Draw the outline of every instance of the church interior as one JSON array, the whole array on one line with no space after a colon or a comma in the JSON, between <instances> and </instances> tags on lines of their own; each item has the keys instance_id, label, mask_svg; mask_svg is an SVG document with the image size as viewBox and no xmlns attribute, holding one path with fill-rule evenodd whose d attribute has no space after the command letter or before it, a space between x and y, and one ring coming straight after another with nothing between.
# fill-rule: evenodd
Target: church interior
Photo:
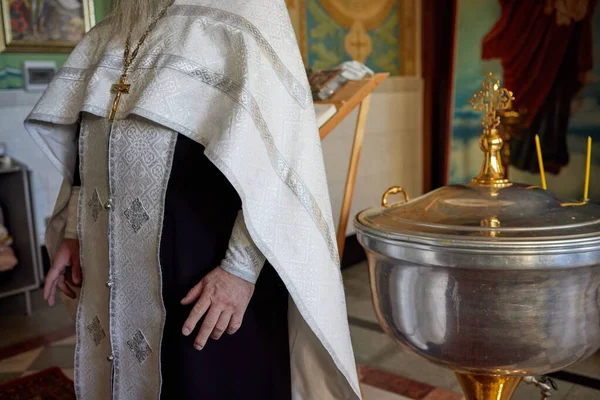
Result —
<instances>
[{"instance_id":1,"label":"church interior","mask_svg":"<svg viewBox=\"0 0 600 400\"><path fill-rule=\"evenodd\" d=\"M600 54L600 7L595 0L285 0L312 89L337 237L351 336L364 400L504 400L513 399L600 400ZM44 232L62 182L59 174L26 133L22 123L76 43L110 11L110 0L1 0L0 5L0 279L0 399L73 399L73 358L76 342L74 322L63 304L49 308L41 295L50 262L44 244Z\"/></svg>"}]
</instances>

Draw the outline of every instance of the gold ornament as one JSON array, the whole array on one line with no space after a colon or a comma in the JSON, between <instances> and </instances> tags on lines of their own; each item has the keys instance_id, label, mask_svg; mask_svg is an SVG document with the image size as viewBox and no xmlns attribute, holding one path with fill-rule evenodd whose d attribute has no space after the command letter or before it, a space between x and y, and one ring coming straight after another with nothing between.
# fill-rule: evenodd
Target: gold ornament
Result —
<instances>
[{"instance_id":1,"label":"gold ornament","mask_svg":"<svg viewBox=\"0 0 600 400\"><path fill-rule=\"evenodd\" d=\"M485 113L482 119L483 133L480 139L480 147L485 156L481 171L477 177L472 180L472 183L477 185L497 188L510 186L511 182L506 177L500 154L503 147L503 141L497 129L500 123L499 111L509 109L514 99L512 91L500 87L500 81L494 77L490 72L482 83L482 90L475 92L473 96L469 101L475 111L481 111Z\"/></svg>"}]
</instances>

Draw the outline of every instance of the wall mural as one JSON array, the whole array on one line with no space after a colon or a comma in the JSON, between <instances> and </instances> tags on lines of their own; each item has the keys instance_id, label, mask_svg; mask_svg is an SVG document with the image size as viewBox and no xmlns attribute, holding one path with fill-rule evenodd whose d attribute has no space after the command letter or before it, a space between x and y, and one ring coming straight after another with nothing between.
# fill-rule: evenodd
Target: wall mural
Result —
<instances>
[{"instance_id":1,"label":"wall mural","mask_svg":"<svg viewBox=\"0 0 600 400\"><path fill-rule=\"evenodd\" d=\"M539 185L539 177L532 138L538 132L542 140L548 189L563 197L580 199L583 193L587 136L592 136L593 143L590 197L595 201L600 201L600 9L595 0L564 0L558 1L524 0L507 0L503 11L498 0L459 0L455 53L454 102L450 178L450 183L467 183L480 170L481 160L478 139L481 132L481 116L475 113L466 102L479 87L481 81L488 71L503 79L503 85L515 92L516 108L527 108L525 139L511 147L510 180Z\"/></svg>"},{"instance_id":2,"label":"wall mural","mask_svg":"<svg viewBox=\"0 0 600 400\"><path fill-rule=\"evenodd\" d=\"M377 72L389 72L394 75L416 75L416 0L287 0L287 4L305 62L311 69L318 70L335 67L344 61L353 60L361 61Z\"/></svg>"}]
</instances>

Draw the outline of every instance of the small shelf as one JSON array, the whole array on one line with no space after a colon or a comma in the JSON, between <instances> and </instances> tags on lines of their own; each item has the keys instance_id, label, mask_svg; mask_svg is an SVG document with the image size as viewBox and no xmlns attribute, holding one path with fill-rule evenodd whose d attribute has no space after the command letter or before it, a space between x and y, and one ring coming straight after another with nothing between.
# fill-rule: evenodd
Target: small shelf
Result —
<instances>
[{"instance_id":1,"label":"small shelf","mask_svg":"<svg viewBox=\"0 0 600 400\"><path fill-rule=\"evenodd\" d=\"M13 238L13 243L12 247L19 262L12 270L0 273L0 299L20 294L26 295L27 314L31 314L30 303L30 292L38 288L40 284L39 273L39 265L41 258L40 249L37 242L34 225L34 216L32 204L28 169L23 164L13 161L11 166L7 168L0 168L0 206L4 213L4 222Z\"/></svg>"}]
</instances>

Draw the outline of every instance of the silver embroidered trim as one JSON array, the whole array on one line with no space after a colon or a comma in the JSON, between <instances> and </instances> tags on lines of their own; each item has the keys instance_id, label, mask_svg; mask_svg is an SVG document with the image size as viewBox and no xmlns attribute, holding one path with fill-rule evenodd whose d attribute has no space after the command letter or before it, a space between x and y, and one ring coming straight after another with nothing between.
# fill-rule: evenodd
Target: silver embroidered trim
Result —
<instances>
[{"instance_id":1,"label":"silver embroidered trim","mask_svg":"<svg viewBox=\"0 0 600 400\"><path fill-rule=\"evenodd\" d=\"M248 245L249 246L244 246L243 250L248 264L246 264L257 268L261 268L264 263L264 258L262 254L256 247Z\"/></svg>"},{"instance_id":2,"label":"silver embroidered trim","mask_svg":"<svg viewBox=\"0 0 600 400\"><path fill-rule=\"evenodd\" d=\"M99 317L97 315L92 321L86 328L93 340L96 346L99 346L102 341L106 336L106 334L100 323Z\"/></svg>"},{"instance_id":3,"label":"silver embroidered trim","mask_svg":"<svg viewBox=\"0 0 600 400\"><path fill-rule=\"evenodd\" d=\"M170 173L164 175L162 185L161 183L160 205L158 214L160 219L159 225L161 228L157 232L158 237L157 239L159 244L162 237L162 227L164 226L164 216L166 196L168 187L168 183L170 179ZM166 319L166 309L163 294L163 280L162 269L159 262L159 266L157 269L159 285L160 286L159 291L161 308L160 323L160 332L159 343L163 343L164 330ZM168 165L169 171L171 171L174 157L177 140L177 133L174 132L169 143L169 147L167 152L166 165ZM158 365L162 365L162 355L160 351L158 353ZM162 368L159 368L160 381L162 382ZM159 388L159 397L161 396L162 388Z\"/></svg>"},{"instance_id":4,"label":"silver embroidered trim","mask_svg":"<svg viewBox=\"0 0 600 400\"><path fill-rule=\"evenodd\" d=\"M152 351L148 343L140 329L127 341L128 348L133 352L135 357L141 365L149 356Z\"/></svg>"},{"instance_id":5,"label":"silver embroidered trim","mask_svg":"<svg viewBox=\"0 0 600 400\"><path fill-rule=\"evenodd\" d=\"M250 115L265 144L270 161L275 171L298 198L314 221L326 242L332 259L339 265L339 255L337 246L329 232L329 226L320 209L316 200L298 174L288 165L283 156L276 147L274 138L270 132L267 124L263 117L258 104L250 92L228 78L197 64L191 62L181 57L169 55L159 55L150 58L158 58L154 67L166 67L176 69L218 89L242 106Z\"/></svg>"},{"instance_id":6,"label":"silver embroidered trim","mask_svg":"<svg viewBox=\"0 0 600 400\"><path fill-rule=\"evenodd\" d=\"M283 182L292 190L313 220L326 243L331 257L335 263L339 265L339 255L337 246L330 232L329 226L318 205L316 200L300 177L287 163L275 145L275 141L263 117L258 104L250 92L237 83L222 75L218 74L203 66L192 62L180 56L159 54L150 54L141 58L136 69L152 69L169 68L186 74L221 91L245 109L251 117L265 144L270 161L275 171ZM98 62L98 67L120 70L122 63L121 58L114 56L105 56ZM87 70L80 70L80 74L85 74Z\"/></svg>"},{"instance_id":7,"label":"silver embroidered trim","mask_svg":"<svg viewBox=\"0 0 600 400\"><path fill-rule=\"evenodd\" d=\"M81 72L85 72L88 70L84 70L77 68L63 66L57 71L56 76L60 76L61 79L76 81L81 81L86 78L86 74Z\"/></svg>"},{"instance_id":8,"label":"silver embroidered trim","mask_svg":"<svg viewBox=\"0 0 600 400\"><path fill-rule=\"evenodd\" d=\"M75 398L82 398L81 375L81 356L84 336L85 332L84 327L85 324L82 310L84 302L87 297L86 285L84 281L80 291L76 315L76 342L74 358L74 382ZM78 218L78 235L80 248L83 253L85 236L83 235L84 225L83 218ZM80 172L81 188L85 187L86 177L84 173L84 168L87 162L80 157L79 174ZM79 155L84 154L85 135L80 135L78 141L78 151ZM84 196L79 196L78 215L82 216L86 202ZM80 260L80 266L84 272L86 269L86 260L82 253ZM82 132L83 132L83 126L79 125Z\"/></svg>"},{"instance_id":9,"label":"silver embroidered trim","mask_svg":"<svg viewBox=\"0 0 600 400\"><path fill-rule=\"evenodd\" d=\"M103 207L101 203L97 189L94 189L94 190L87 203L91 216L94 222L98 220L100 213Z\"/></svg>"},{"instance_id":10,"label":"silver embroidered trim","mask_svg":"<svg viewBox=\"0 0 600 400\"><path fill-rule=\"evenodd\" d=\"M285 66L273 48L265 38L257 27L245 18L236 14L222 10L209 7L194 5L174 5L168 12L167 16L183 16L187 17L192 16L209 18L223 23L241 30L252 36L272 67L277 76L288 92L303 108L309 107L312 103L312 99L303 86L292 74Z\"/></svg>"},{"instance_id":11,"label":"silver embroidered trim","mask_svg":"<svg viewBox=\"0 0 600 400\"><path fill-rule=\"evenodd\" d=\"M223 23L241 30L251 35L270 64L281 82L290 95L298 102L301 107L305 109L312 105L312 96L294 76L284 64L275 51L256 26L246 19L238 15L226 11L204 6L188 5L173 5L168 13L167 16L193 16L204 17L219 21ZM62 66L56 75L63 79L76 81L80 81L85 78L77 68L68 67ZM90 66L90 70L96 66ZM99 64L103 64L101 60Z\"/></svg>"},{"instance_id":12,"label":"silver embroidered trim","mask_svg":"<svg viewBox=\"0 0 600 400\"><path fill-rule=\"evenodd\" d=\"M150 217L144 208L139 198L133 200L131 204L124 212L125 217L126 217L135 233L137 233L145 223L149 221Z\"/></svg>"}]
</instances>

